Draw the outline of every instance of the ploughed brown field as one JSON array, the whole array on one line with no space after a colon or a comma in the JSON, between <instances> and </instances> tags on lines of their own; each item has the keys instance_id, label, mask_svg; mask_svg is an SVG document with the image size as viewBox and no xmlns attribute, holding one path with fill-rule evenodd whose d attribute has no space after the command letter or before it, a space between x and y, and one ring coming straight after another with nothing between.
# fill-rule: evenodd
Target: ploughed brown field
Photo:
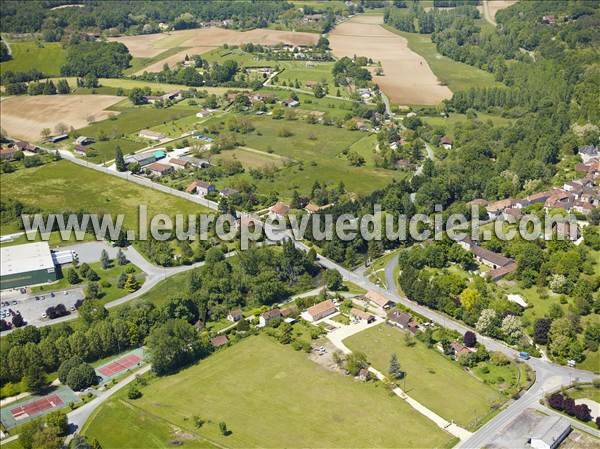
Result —
<instances>
[{"instance_id":1,"label":"ploughed brown field","mask_svg":"<svg viewBox=\"0 0 600 449\"><path fill-rule=\"evenodd\" d=\"M54 95L48 96L41 95L37 96L22 96L6 98L0 102L1 124L8 136L29 141L39 141L41 132L44 128L48 128L54 133L55 126L59 123L63 123L69 127L80 128L88 125L88 118L93 117L95 121L100 121L117 112L104 110L118 102L123 101L123 97L107 95Z\"/></svg>"},{"instance_id":2,"label":"ploughed brown field","mask_svg":"<svg viewBox=\"0 0 600 449\"><path fill-rule=\"evenodd\" d=\"M433 105L451 97L452 93L448 87L441 85L424 58L408 49L407 40L383 28L383 16L357 16L337 26L329 35L330 45L335 56L340 57L365 56L381 62L384 76L374 76L375 67L372 70L374 80L393 103L404 105Z\"/></svg>"},{"instance_id":3,"label":"ploughed brown field","mask_svg":"<svg viewBox=\"0 0 600 449\"><path fill-rule=\"evenodd\" d=\"M112 38L108 40L121 42L127 46L133 57L152 58L173 47L186 48L179 53L172 55L146 67L142 71L155 72L160 71L165 63L172 65L183 60L185 54L201 54L226 44L233 45L240 45L244 43L257 43L267 45L274 45L280 43L298 45L308 45L317 43L319 35L314 33L295 32L264 29L256 29L244 32L214 27L200 29L182 30L165 33Z\"/></svg>"}]
</instances>

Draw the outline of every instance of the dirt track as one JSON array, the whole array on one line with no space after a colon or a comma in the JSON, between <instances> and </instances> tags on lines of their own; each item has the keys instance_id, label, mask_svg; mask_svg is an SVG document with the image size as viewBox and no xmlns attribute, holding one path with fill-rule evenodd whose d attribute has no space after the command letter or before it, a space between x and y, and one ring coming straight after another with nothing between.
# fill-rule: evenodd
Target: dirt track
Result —
<instances>
[{"instance_id":1,"label":"dirt track","mask_svg":"<svg viewBox=\"0 0 600 449\"><path fill-rule=\"evenodd\" d=\"M59 95L41 96L23 96L7 98L0 102L1 120L1 126L9 136L31 141L39 141L42 129L48 128L54 133L54 127L59 123L65 123L68 127L81 128L88 124L86 119L91 116L97 121L107 118L109 114L117 114L117 112L110 112L105 109L122 100L123 97L104 95Z\"/></svg>"},{"instance_id":2,"label":"dirt track","mask_svg":"<svg viewBox=\"0 0 600 449\"><path fill-rule=\"evenodd\" d=\"M444 99L450 98L453 94L448 87L440 85L439 81L433 73L424 58L413 52L408 48L406 39L382 28L383 16L357 16L336 27L329 35L330 44L334 54L339 57L356 55L369 57L376 61L380 61L384 72L384 76L374 76L374 80L388 96L393 103L405 105L411 105L415 104L430 105L437 104Z\"/></svg>"}]
</instances>

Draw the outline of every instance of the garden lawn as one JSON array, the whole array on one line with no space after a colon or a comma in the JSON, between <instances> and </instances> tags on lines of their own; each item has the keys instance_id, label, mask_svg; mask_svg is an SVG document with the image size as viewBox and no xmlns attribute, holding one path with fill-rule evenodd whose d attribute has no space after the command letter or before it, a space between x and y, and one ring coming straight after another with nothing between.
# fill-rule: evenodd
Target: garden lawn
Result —
<instances>
[{"instance_id":1,"label":"garden lawn","mask_svg":"<svg viewBox=\"0 0 600 449\"><path fill-rule=\"evenodd\" d=\"M61 66L64 64L66 55L65 51L60 43L51 43L33 42L29 41L27 42L18 42L10 43L10 47L12 52L12 59L1 63L0 66L0 71L27 72L33 69L36 69L47 75L59 75Z\"/></svg>"},{"instance_id":2,"label":"garden lawn","mask_svg":"<svg viewBox=\"0 0 600 449\"><path fill-rule=\"evenodd\" d=\"M142 388L143 396L132 404L145 413L135 411L134 416L142 417L149 413L160 420L140 421L135 431L143 435L153 433L153 429L167 423L194 432L219 444L232 448L267 447L322 447L333 448L420 447L448 447L456 441L401 400L391 396L382 385L365 384L326 370L309 360L305 354L281 345L263 334L243 340L232 347L221 350L207 359L174 375L159 379ZM84 435L98 438L104 448L121 447L135 440L130 433L109 432L117 426L122 427L127 405L114 403L119 399L114 399L99 409L84 428ZM232 433L228 436L222 436L217 426L223 420ZM194 425L193 415L207 421L199 430ZM159 444L149 447L165 447L169 443L164 440Z\"/></svg>"},{"instance_id":3,"label":"garden lawn","mask_svg":"<svg viewBox=\"0 0 600 449\"><path fill-rule=\"evenodd\" d=\"M148 206L148 218L161 212L172 217L178 213L206 213L210 211L195 203L90 169L63 160L38 167L20 170L13 173L2 175L2 188L0 194L0 199L17 198L25 204L39 208L42 212L55 213L66 211L82 211L101 214L108 213L113 215L113 221L116 214L125 214L123 225L128 229L138 229L138 206L143 204ZM3 232L9 232L8 226L3 226Z\"/></svg>"},{"instance_id":4,"label":"garden lawn","mask_svg":"<svg viewBox=\"0 0 600 449\"><path fill-rule=\"evenodd\" d=\"M317 179L321 184L336 185L343 182L347 191L359 194L367 194L404 175L399 172L375 167L372 163L359 167L351 166L347 159L341 152L369 135L359 131L351 131L333 126L311 125L302 120L275 120L270 117L249 117L256 128L254 132L238 136L248 147L290 158L302 163L286 167L275 173L272 179L265 177L257 181L246 174L242 174L220 180L216 183L218 188L237 185L235 180L243 179L256 184L259 193L265 194L275 191L284 199L291 198L293 190L297 190L302 194L307 194ZM279 137L281 129L287 129L293 134L288 137ZM369 152L368 148L362 147L360 151ZM224 121L223 117L217 121Z\"/></svg>"},{"instance_id":5,"label":"garden lawn","mask_svg":"<svg viewBox=\"0 0 600 449\"><path fill-rule=\"evenodd\" d=\"M435 350L427 348L423 343L415 340L415 346L407 347L404 341L405 334L396 328L383 324L366 330L348 338L344 342L351 350L365 353L369 362L382 373L387 373L391 354L396 353L402 370L407 373L405 381L400 381L399 385L409 395L447 420L454 420L457 424L470 430L476 429L485 419L492 409L492 404L502 402L502 395L462 370L459 364L451 361Z\"/></svg>"},{"instance_id":6,"label":"garden lawn","mask_svg":"<svg viewBox=\"0 0 600 449\"><path fill-rule=\"evenodd\" d=\"M501 86L501 84L495 81L494 76L490 73L469 65L455 61L438 53L435 44L431 41L431 37L428 35L404 32L387 25L383 25L384 28L407 39L409 49L422 56L427 62L433 72L439 80L454 92L461 90L465 90L473 87L478 88Z\"/></svg>"}]
</instances>

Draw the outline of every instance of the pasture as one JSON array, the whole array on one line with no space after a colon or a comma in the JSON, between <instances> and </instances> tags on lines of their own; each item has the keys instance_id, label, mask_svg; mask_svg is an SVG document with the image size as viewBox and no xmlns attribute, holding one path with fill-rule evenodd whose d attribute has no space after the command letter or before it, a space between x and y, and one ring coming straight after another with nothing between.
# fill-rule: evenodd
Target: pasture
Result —
<instances>
[{"instance_id":1,"label":"pasture","mask_svg":"<svg viewBox=\"0 0 600 449\"><path fill-rule=\"evenodd\" d=\"M396 353L402 370L406 372L406 379L399 382L399 386L409 395L447 420L453 420L458 424L470 430L476 429L493 409L491 405L504 401L499 393L462 370L459 364L447 359L434 349L430 349L417 340L412 347L407 346L404 340L404 333L398 329L382 324L359 333L344 340L344 344L354 351L363 351L375 368L386 374L392 352Z\"/></svg>"},{"instance_id":2,"label":"pasture","mask_svg":"<svg viewBox=\"0 0 600 449\"><path fill-rule=\"evenodd\" d=\"M188 442L204 438L217 444L232 448L267 447L387 448L392 447L447 447L455 442L451 436L441 430L398 398L391 397L383 386L362 383L326 370L309 360L306 355L281 345L268 337L260 335L241 341L174 375L154 380L142 389L143 396L134 402L126 400L122 393L98 409L82 430L85 435L97 438L105 449L120 447L132 440L129 433L109 432L113 425L132 427L147 442L149 435L157 435L157 440L147 447L167 447L168 441L164 430L159 434L157 429L180 429L188 435ZM216 424L223 420L232 434L222 436ZM199 429L194 426L193 415L207 421ZM136 413L127 413L127 407ZM391 428L403 430L390 432Z\"/></svg>"},{"instance_id":3,"label":"pasture","mask_svg":"<svg viewBox=\"0 0 600 449\"><path fill-rule=\"evenodd\" d=\"M101 120L118 113L106 110L124 98L108 95L41 95L39 96L27 96L11 97L4 99L0 102L0 109L2 117L2 127L10 137L33 141L39 141L41 137L41 132L44 128L48 128L53 132L56 125L62 123L68 127L79 128L84 127L90 118Z\"/></svg>"},{"instance_id":4,"label":"pasture","mask_svg":"<svg viewBox=\"0 0 600 449\"><path fill-rule=\"evenodd\" d=\"M24 41L10 43L10 47L12 52L12 58L11 60L0 63L0 71L26 72L31 70L36 69L47 75L59 75L61 66L65 63L66 53L61 43L56 43Z\"/></svg>"},{"instance_id":5,"label":"pasture","mask_svg":"<svg viewBox=\"0 0 600 449\"><path fill-rule=\"evenodd\" d=\"M13 173L2 175L2 186L0 199L17 198L25 204L39 207L43 213L59 213L65 211L84 211L89 213L108 214L114 215L125 214L124 226L129 229L138 229L138 206L144 204L148 206L148 217L161 213L173 216L178 213L205 213L209 211L192 202L151 189L90 169L63 160L38 167L20 170ZM5 234L12 230L7 225L2 227Z\"/></svg>"},{"instance_id":6,"label":"pasture","mask_svg":"<svg viewBox=\"0 0 600 449\"><path fill-rule=\"evenodd\" d=\"M357 144L361 154L371 155L375 147L375 139L368 139L369 133L330 126L308 124L303 120L275 120L270 117L255 117L249 117L256 131L239 136L245 146L269 153L292 159L298 163L280 170L269 177L258 179L250 178L248 174L236 175L217 182L217 187L235 186L237 180L243 179L256 185L260 193L277 192L283 198L290 198L294 189L306 194L317 179L321 184L336 185L343 182L347 191L359 194L366 194L389 183L394 178L404 176L399 172L375 167L370 158L365 157L366 163L360 167L352 166L342 152ZM223 117L206 122L205 127L212 123L216 124L227 119ZM292 134L283 138L283 132L288 132Z\"/></svg>"},{"instance_id":7,"label":"pasture","mask_svg":"<svg viewBox=\"0 0 600 449\"><path fill-rule=\"evenodd\" d=\"M384 72L384 76L374 76L373 81L377 83L393 103L404 105L433 105L451 97L452 93L448 87L443 85L430 68L426 59L410 49L406 39L382 27L383 21L383 16L369 16L359 15L335 27L329 34L330 45L334 54L339 57L356 55L369 57L376 61L380 61Z\"/></svg>"},{"instance_id":8,"label":"pasture","mask_svg":"<svg viewBox=\"0 0 600 449\"><path fill-rule=\"evenodd\" d=\"M406 39L407 43L409 49L423 57L431 68L436 77L452 91L466 90L471 87L492 87L502 85L494 80L494 75L490 73L464 63L458 62L437 52L436 45L431 40L431 36L417 33L410 33L397 30L392 27L387 25L382 25L385 29Z\"/></svg>"}]
</instances>

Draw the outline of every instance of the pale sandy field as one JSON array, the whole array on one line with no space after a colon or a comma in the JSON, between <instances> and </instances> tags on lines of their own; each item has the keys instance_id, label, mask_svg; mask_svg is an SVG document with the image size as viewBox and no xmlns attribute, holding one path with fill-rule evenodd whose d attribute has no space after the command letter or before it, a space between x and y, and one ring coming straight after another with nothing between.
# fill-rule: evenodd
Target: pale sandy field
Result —
<instances>
[{"instance_id":1,"label":"pale sandy field","mask_svg":"<svg viewBox=\"0 0 600 449\"><path fill-rule=\"evenodd\" d=\"M357 16L339 25L329 34L330 45L334 54L339 57L366 56L381 62L385 76L373 76L374 80L393 103L404 105L433 105L451 97L452 93L448 87L441 85L424 58L413 52L408 48L406 39L387 30L380 26L383 22L383 16Z\"/></svg>"},{"instance_id":2,"label":"pale sandy field","mask_svg":"<svg viewBox=\"0 0 600 449\"><path fill-rule=\"evenodd\" d=\"M495 0L491 1L485 1L482 8L483 10L484 16L488 21L494 25L496 25L495 18L497 12L510 6L518 2L516 0Z\"/></svg>"},{"instance_id":3,"label":"pale sandy field","mask_svg":"<svg viewBox=\"0 0 600 449\"><path fill-rule=\"evenodd\" d=\"M39 141L42 129L49 128L54 134L54 127L59 123L65 123L68 127L81 128L88 124L86 119L92 115L96 121L104 120L111 114L117 114L117 112L104 110L118 102L123 101L123 97L104 95L61 95L41 96L22 96L6 98L0 102L1 126L9 136L30 141Z\"/></svg>"},{"instance_id":4,"label":"pale sandy field","mask_svg":"<svg viewBox=\"0 0 600 449\"><path fill-rule=\"evenodd\" d=\"M320 35L313 33L294 32L264 29L256 29L244 32L213 27L200 29L174 31L167 33L111 38L108 40L121 42L127 46L132 56L149 58L157 55L172 47L185 47L180 53L173 55L144 68L140 73L144 71L152 72L161 70L165 63L172 65L183 60L184 54L201 54L224 44L237 45L250 42L271 45L279 43L308 45L316 43Z\"/></svg>"}]
</instances>

